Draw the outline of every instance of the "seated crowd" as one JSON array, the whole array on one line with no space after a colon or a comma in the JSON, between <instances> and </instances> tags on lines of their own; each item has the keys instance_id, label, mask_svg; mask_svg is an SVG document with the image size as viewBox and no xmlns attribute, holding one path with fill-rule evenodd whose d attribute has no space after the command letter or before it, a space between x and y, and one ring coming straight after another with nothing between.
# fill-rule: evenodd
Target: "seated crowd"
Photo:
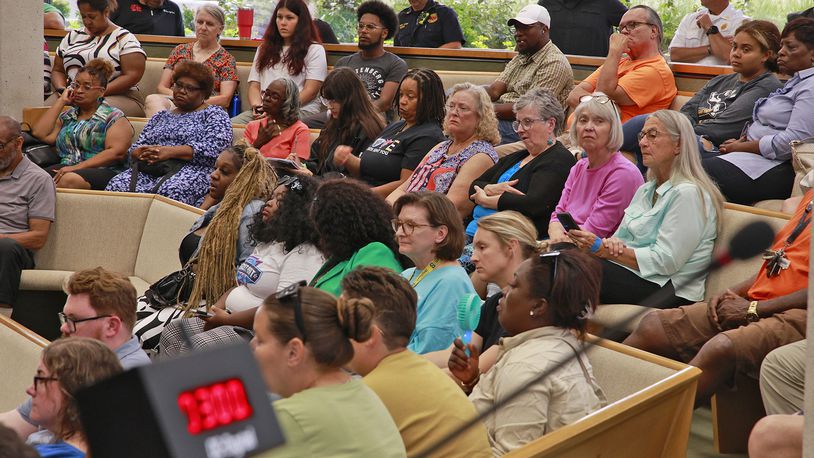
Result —
<instances>
[{"instance_id":1,"label":"seated crowd","mask_svg":"<svg viewBox=\"0 0 814 458\"><path fill-rule=\"evenodd\" d=\"M256 53L248 83L248 110L231 119L226 111L238 84L234 58L218 44L225 17L218 7L203 5L195 15L196 41L176 47L167 61L156 93L145 100L149 120L136 138L128 116L144 114L144 101L136 85L144 71L145 54L134 35L116 24L129 0L76 0L85 26L66 35L53 61L51 106L29 132L36 141L55 146L57 162L36 165L25 153L20 123L0 116L0 307L14 307L22 270L34 268L34 252L44 246L55 217L56 187L153 193L205 210L181 241L178 255L184 270L195 274L191 288L167 305L137 294L125 276L98 268L76 272L66 284L61 338L45 348L26 401L0 419L44 456L86 456L88 447L73 394L78 388L134 366L236 342L250 343L288 443L269 456L414 456L496 404L504 408L440 447L439 454L502 455L603 408L608 403L587 358L579 355L589 318L603 304L634 304L653 308L624 343L702 368L696 399L700 406L739 372L760 378L769 413L792 414L801 407L802 377L800 343L805 337L812 190L806 192L762 267L725 291L705 291L706 271L723 224L724 200L745 204L790 197L794 180L790 142L814 136L814 19L798 17L780 31L772 22L750 20L723 0L685 18L669 47L672 58L731 65L734 72L713 78L679 111L669 110L677 93L674 76L661 52L662 24L657 11L639 4L619 14L617 31L608 37L605 63L575 87L568 61L548 33L560 25L543 5L527 5L509 20L519 51L492 85L458 83L445 95L441 78L429 68L412 69L382 46L392 36L397 45L459 47L465 42L453 10L432 0L416 1L398 14L380 0L368 0L357 8L359 49L329 72L319 33L305 0L280 0ZM760 424L751 446L762 454L774 428L798 428L798 422L782 418ZM461 308L474 299L480 306L476 327L465 322ZM162 13L169 31L172 1L145 6ZM519 386L527 390L504 406L502 401ZM246 123L242 139L234 138L234 125ZM313 143L307 126L322 128ZM555 366L554 372L542 381L536 376Z\"/></svg>"}]
</instances>

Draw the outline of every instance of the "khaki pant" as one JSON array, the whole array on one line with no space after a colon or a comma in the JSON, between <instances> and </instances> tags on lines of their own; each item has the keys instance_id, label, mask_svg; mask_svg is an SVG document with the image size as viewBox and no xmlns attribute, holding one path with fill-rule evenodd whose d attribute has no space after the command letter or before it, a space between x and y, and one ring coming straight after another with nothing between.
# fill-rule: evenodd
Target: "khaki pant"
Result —
<instances>
[{"instance_id":1,"label":"khaki pant","mask_svg":"<svg viewBox=\"0 0 814 458\"><path fill-rule=\"evenodd\" d=\"M802 340L775 349L766 356L761 366L760 373L760 389L767 415L778 414L793 414L803 409L804 401L806 340Z\"/></svg>"}]
</instances>

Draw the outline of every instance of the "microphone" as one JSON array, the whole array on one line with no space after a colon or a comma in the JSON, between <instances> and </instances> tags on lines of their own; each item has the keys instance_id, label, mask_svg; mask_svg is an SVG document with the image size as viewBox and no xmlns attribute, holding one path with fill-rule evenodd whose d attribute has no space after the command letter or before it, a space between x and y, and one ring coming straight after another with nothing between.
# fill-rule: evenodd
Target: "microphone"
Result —
<instances>
[{"instance_id":1,"label":"microphone","mask_svg":"<svg viewBox=\"0 0 814 458\"><path fill-rule=\"evenodd\" d=\"M739 232L734 235L729 244L729 249L714 258L704 273L712 272L721 268L736 260L743 260L751 258L762 253L771 246L774 238L774 231L770 225L764 221L756 221L746 225Z\"/></svg>"}]
</instances>

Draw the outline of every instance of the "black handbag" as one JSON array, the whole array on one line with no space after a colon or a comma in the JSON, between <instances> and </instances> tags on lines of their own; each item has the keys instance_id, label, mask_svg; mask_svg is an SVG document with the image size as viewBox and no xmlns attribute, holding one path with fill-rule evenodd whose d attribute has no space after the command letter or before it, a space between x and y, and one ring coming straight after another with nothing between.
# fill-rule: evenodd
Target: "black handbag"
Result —
<instances>
[{"instance_id":1,"label":"black handbag","mask_svg":"<svg viewBox=\"0 0 814 458\"><path fill-rule=\"evenodd\" d=\"M186 302L189 300L195 280L196 275L191 264L187 264L185 267L178 271L171 273L152 284L147 290L144 295L147 302L152 306L156 308L163 308Z\"/></svg>"},{"instance_id":2,"label":"black handbag","mask_svg":"<svg viewBox=\"0 0 814 458\"><path fill-rule=\"evenodd\" d=\"M167 159L167 160L156 162L152 164L141 160L132 161L131 166L131 178L129 192L135 192L138 174L143 173L155 177L161 177L149 193L156 193L162 184L168 179L178 172L188 162L180 159Z\"/></svg>"},{"instance_id":3,"label":"black handbag","mask_svg":"<svg viewBox=\"0 0 814 458\"><path fill-rule=\"evenodd\" d=\"M35 164L44 169L50 166L60 163L61 159L55 148L55 147L41 142L27 132L23 132L23 154L27 157Z\"/></svg>"}]
</instances>

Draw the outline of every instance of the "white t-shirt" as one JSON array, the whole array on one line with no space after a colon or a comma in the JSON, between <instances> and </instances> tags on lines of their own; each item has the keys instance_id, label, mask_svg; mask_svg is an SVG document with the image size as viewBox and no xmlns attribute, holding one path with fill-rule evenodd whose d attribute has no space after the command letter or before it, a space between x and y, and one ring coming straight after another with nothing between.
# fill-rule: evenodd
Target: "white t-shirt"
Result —
<instances>
[{"instance_id":1,"label":"white t-shirt","mask_svg":"<svg viewBox=\"0 0 814 458\"><path fill-rule=\"evenodd\" d=\"M258 53L255 54L248 80L250 82L259 82L260 86L261 92L274 80L285 77L292 79L302 92L306 80L324 81L327 75L327 62L325 50L321 44L311 44L306 55L303 69L299 74L293 75L289 73L288 66L281 61L274 65L265 69L261 73L257 69L257 63ZM282 52L284 54L288 52L289 46L284 46ZM305 106L315 105L317 103L316 99Z\"/></svg>"},{"instance_id":2,"label":"white t-shirt","mask_svg":"<svg viewBox=\"0 0 814 458\"><path fill-rule=\"evenodd\" d=\"M288 286L301 280L310 281L325 261L323 254L314 246L310 244L301 244L289 252L285 252L283 243L276 242L265 244L259 244L252 253L238 268L237 275L238 286L227 295L225 304L228 311L237 312L253 308L262 304L266 297Z\"/></svg>"},{"instance_id":3,"label":"white t-shirt","mask_svg":"<svg viewBox=\"0 0 814 458\"><path fill-rule=\"evenodd\" d=\"M734 35L736 29L744 22L750 20L741 10L736 9L730 5L717 16L710 14L708 8L702 8L696 12L688 14L683 18L669 46L670 49L675 48L684 48L705 46L709 46L709 39L704 29L698 26L697 19L704 14L709 14L712 24L718 27L720 33L726 37L730 37ZM729 65L725 62L712 55L709 55L696 62L697 64L710 65Z\"/></svg>"},{"instance_id":4,"label":"white t-shirt","mask_svg":"<svg viewBox=\"0 0 814 458\"><path fill-rule=\"evenodd\" d=\"M109 34L96 37L92 37L83 30L72 30L65 36L56 50L56 54L63 59L63 66L67 76L72 82L81 67L91 60L97 58L104 58L112 63L114 67L114 71L108 81L112 81L120 75L122 70L120 60L121 56L133 53L139 53L146 56L137 38L126 29L118 27Z\"/></svg>"}]
</instances>

